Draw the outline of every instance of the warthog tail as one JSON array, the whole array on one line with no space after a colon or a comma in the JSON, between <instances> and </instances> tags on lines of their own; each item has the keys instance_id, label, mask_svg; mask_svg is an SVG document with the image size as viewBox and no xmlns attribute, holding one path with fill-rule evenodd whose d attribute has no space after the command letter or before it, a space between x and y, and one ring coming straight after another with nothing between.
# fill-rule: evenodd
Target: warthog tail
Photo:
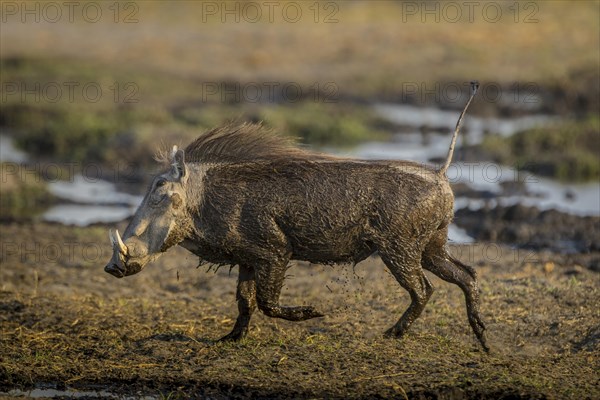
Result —
<instances>
[{"instance_id":1,"label":"warthog tail","mask_svg":"<svg viewBox=\"0 0 600 400\"><path fill-rule=\"evenodd\" d=\"M461 127L463 118L468 108L476 94L479 87L479 81L471 81L471 95L463 110L460 115L456 125L455 130L451 142L448 153L445 163L441 169L439 170L440 174L445 174L450 164L452 159L456 141L458 136L459 131Z\"/></svg>"}]
</instances>

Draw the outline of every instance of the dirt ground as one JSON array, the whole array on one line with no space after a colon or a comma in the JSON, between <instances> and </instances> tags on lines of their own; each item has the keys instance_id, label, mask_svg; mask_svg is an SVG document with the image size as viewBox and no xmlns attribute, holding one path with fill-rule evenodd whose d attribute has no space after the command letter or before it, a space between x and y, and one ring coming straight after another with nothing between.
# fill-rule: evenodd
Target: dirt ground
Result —
<instances>
[{"instance_id":1,"label":"dirt ground","mask_svg":"<svg viewBox=\"0 0 600 400\"><path fill-rule=\"evenodd\" d=\"M499 398L600 399L600 274L575 264L564 256L543 252L519 251L489 243L451 247L454 254L477 268L481 282L483 315L492 351L487 355L478 346L468 324L461 290L430 275L436 290L424 312L404 339L384 339L381 334L398 319L410 299L376 257L355 266L328 267L299 263L289 270L281 302L287 305L312 304L327 316L300 323L267 318L258 312L254 315L249 337L240 343L218 343L214 340L230 331L237 313L235 298L237 268L206 272L207 266L197 268L198 260L181 248L173 249L137 275L118 280L102 271L110 252L106 227L74 228L40 223L0 225L2 244L0 275L0 392L32 394L35 388L55 389L71 395L82 392L158 398L371 398L464 399Z\"/></svg>"}]
</instances>

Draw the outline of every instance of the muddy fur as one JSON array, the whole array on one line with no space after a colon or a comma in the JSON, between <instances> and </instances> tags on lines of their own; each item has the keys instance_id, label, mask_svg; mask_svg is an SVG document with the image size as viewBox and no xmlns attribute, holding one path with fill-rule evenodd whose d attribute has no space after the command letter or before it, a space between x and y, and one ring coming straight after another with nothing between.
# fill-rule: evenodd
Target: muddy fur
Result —
<instances>
[{"instance_id":1,"label":"muddy fur","mask_svg":"<svg viewBox=\"0 0 600 400\"><path fill-rule=\"evenodd\" d=\"M197 255L201 262L240 266L237 294L239 314L232 332L222 339L238 340L246 335L251 315L257 307L268 316L296 321L322 316L313 306L281 306L279 298L289 260L301 260L324 264L347 263L355 264L377 252L389 270L411 297L411 304L396 324L385 333L390 336L402 336L422 311L434 289L424 273L424 268L460 287L465 295L469 321L482 346L487 350L483 324L479 315L479 293L475 270L448 255L446 248L448 226L453 218L453 194L443 171L412 162L351 160L322 155L295 147L292 142L253 124L230 125L207 132L182 151L174 151L170 160L171 170L157 177L139 210L124 235L126 252L115 249L116 256L106 270L119 277L138 272L153 255L178 244ZM140 248L147 249L147 254L140 255ZM135 258L128 258L135 249Z\"/></svg>"},{"instance_id":2,"label":"muddy fur","mask_svg":"<svg viewBox=\"0 0 600 400\"><path fill-rule=\"evenodd\" d=\"M278 301L288 263L291 259L304 260L316 263L358 263L377 251L399 282L410 293L413 304L397 324L388 331L389 335L401 336L420 313L433 290L422 269L426 268L447 281L457 284L464 290L468 300L469 318L484 347L483 325L479 317L478 290L474 270L450 257L446 251L447 228L453 217L453 196L447 180L430 167L391 161L368 162L345 160L311 160L293 159L288 161L282 160L215 164L206 170L199 185L204 193L197 205L189 205L194 228L182 245L209 263L240 265L238 296L240 314L234 330L225 338L237 340L246 334L250 317L256 306L268 315L291 320L303 320L322 315L312 307L281 307Z\"/></svg>"}]
</instances>

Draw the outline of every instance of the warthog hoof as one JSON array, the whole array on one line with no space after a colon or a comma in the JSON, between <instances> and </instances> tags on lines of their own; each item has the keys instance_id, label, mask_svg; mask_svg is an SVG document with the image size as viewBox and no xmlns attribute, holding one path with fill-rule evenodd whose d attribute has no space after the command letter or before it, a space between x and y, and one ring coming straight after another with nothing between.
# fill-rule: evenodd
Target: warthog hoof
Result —
<instances>
[{"instance_id":1,"label":"warthog hoof","mask_svg":"<svg viewBox=\"0 0 600 400\"><path fill-rule=\"evenodd\" d=\"M396 326L393 326L384 332L384 337L389 338L399 338L403 336L405 332L403 331L405 330L400 329Z\"/></svg>"},{"instance_id":2,"label":"warthog hoof","mask_svg":"<svg viewBox=\"0 0 600 400\"><path fill-rule=\"evenodd\" d=\"M314 318L323 317L324 315L311 306L301 306L283 307L279 306L273 307L261 307L259 304L259 307L264 314L270 317L279 318L288 320L293 321L302 321Z\"/></svg>"},{"instance_id":3,"label":"warthog hoof","mask_svg":"<svg viewBox=\"0 0 600 400\"><path fill-rule=\"evenodd\" d=\"M222 337L217 341L221 342L234 342L239 341L244 338L247 334L247 328L246 330L240 329L242 330L234 330L228 334Z\"/></svg>"}]
</instances>

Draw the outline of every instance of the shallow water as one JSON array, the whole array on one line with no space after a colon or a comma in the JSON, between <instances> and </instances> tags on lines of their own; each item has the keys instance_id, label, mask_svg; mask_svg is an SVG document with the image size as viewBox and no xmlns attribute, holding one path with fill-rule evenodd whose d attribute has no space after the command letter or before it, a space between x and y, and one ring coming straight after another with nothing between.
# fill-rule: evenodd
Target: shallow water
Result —
<instances>
[{"instance_id":1,"label":"shallow water","mask_svg":"<svg viewBox=\"0 0 600 400\"><path fill-rule=\"evenodd\" d=\"M545 126L560 121L558 117L543 115L536 115L508 118L483 118L469 115L464 118L461 136L471 144L480 144L486 133L494 133L505 137L532 128ZM429 107L417 107L406 105L381 103L374 106L376 112L393 123L404 126L415 127L425 126L431 129L440 129L454 131L455 126L459 115L459 111L452 111Z\"/></svg>"},{"instance_id":2,"label":"shallow water","mask_svg":"<svg viewBox=\"0 0 600 400\"><path fill-rule=\"evenodd\" d=\"M565 183L537 176L525 171L518 171L514 168L489 162L457 163L452 164L448 171L448 177L452 183L464 183L474 190L487 191L496 196L503 193L502 183L522 183L526 194L500 197L487 200L463 198L456 198L456 209L467 207L474 209L480 208L488 202L492 207L496 204L509 205L520 203L529 206L535 206L543 210L554 209L579 216L600 215L600 183L596 182L583 184ZM454 129L459 112L392 104L380 104L375 106L375 110L382 116L397 124L415 128L414 132L396 134L391 142L370 142L357 147L345 155L366 159L400 159L428 163L430 159L446 157L451 134L431 133L423 134L418 130L422 126L444 129L451 133ZM509 136L523 130L555 123L559 119L549 116L540 115L514 118L482 118L470 116L465 118L464 125L458 140L456 149L460 150L461 143L479 144L487 133L497 133L503 136Z\"/></svg>"},{"instance_id":3,"label":"shallow water","mask_svg":"<svg viewBox=\"0 0 600 400\"><path fill-rule=\"evenodd\" d=\"M130 396L121 395L104 390L92 391L78 391L73 389L61 390L46 388L38 388L27 391L24 391L16 389L5 393L0 392L0 396L4 396L30 398L70 398L74 399L83 398L89 399L90 398L116 399L123 400L155 400L163 397L155 396L140 395L138 396Z\"/></svg>"},{"instance_id":4,"label":"shallow water","mask_svg":"<svg viewBox=\"0 0 600 400\"><path fill-rule=\"evenodd\" d=\"M114 184L100 179L89 179L79 174L68 181L55 181L49 183L49 191L54 195L60 198L67 199L73 202L82 203L107 204L137 205L142 201L142 196L138 196L125 193L118 192Z\"/></svg>"},{"instance_id":5,"label":"shallow water","mask_svg":"<svg viewBox=\"0 0 600 400\"><path fill-rule=\"evenodd\" d=\"M67 204L52 206L52 207L45 211L42 217L45 221L62 223L66 225L83 226L87 226L94 223L112 223L122 221L135 213L136 206L127 207L121 206L110 206L90 204L91 205Z\"/></svg>"},{"instance_id":6,"label":"shallow water","mask_svg":"<svg viewBox=\"0 0 600 400\"><path fill-rule=\"evenodd\" d=\"M600 183L577 184L563 183L529 174L517 181L524 184L526 194L519 195L501 196L487 200L457 197L455 204L455 209L467 207L473 211L487 205L493 207L498 204L504 206L520 204L527 206L536 207L541 210L555 209L569 214L581 216L600 216ZM501 168L501 180L485 178L484 168L467 166L473 170L472 177L461 177L450 181L466 183L470 187L477 190L486 190L495 194L501 194L502 190L500 183L505 182L517 182L513 177L523 173L507 167L499 167L498 172ZM468 168L458 162L457 167Z\"/></svg>"},{"instance_id":7,"label":"shallow water","mask_svg":"<svg viewBox=\"0 0 600 400\"><path fill-rule=\"evenodd\" d=\"M49 183L49 190L55 197L79 204L61 204L51 207L43 214L42 218L47 221L62 223L68 225L85 226L98 222L107 223L118 222L132 216L144 197L118 192L115 185L109 182L97 179L87 179L81 175L76 175L71 181L58 181Z\"/></svg>"},{"instance_id":8,"label":"shallow water","mask_svg":"<svg viewBox=\"0 0 600 400\"><path fill-rule=\"evenodd\" d=\"M1 133L0 134L0 162L22 163L28 160L27 154L22 151L17 149L14 145L12 138Z\"/></svg>"},{"instance_id":9,"label":"shallow water","mask_svg":"<svg viewBox=\"0 0 600 400\"><path fill-rule=\"evenodd\" d=\"M122 221L134 214L136 209L142 201L143 197L119 192L112 183L97 179L87 179L80 175L76 175L71 181L64 181L49 182L48 187L51 193L57 197L79 204L59 204L48 209L42 216L45 221L58 222L67 225L86 226L98 222L109 223Z\"/></svg>"}]
</instances>

